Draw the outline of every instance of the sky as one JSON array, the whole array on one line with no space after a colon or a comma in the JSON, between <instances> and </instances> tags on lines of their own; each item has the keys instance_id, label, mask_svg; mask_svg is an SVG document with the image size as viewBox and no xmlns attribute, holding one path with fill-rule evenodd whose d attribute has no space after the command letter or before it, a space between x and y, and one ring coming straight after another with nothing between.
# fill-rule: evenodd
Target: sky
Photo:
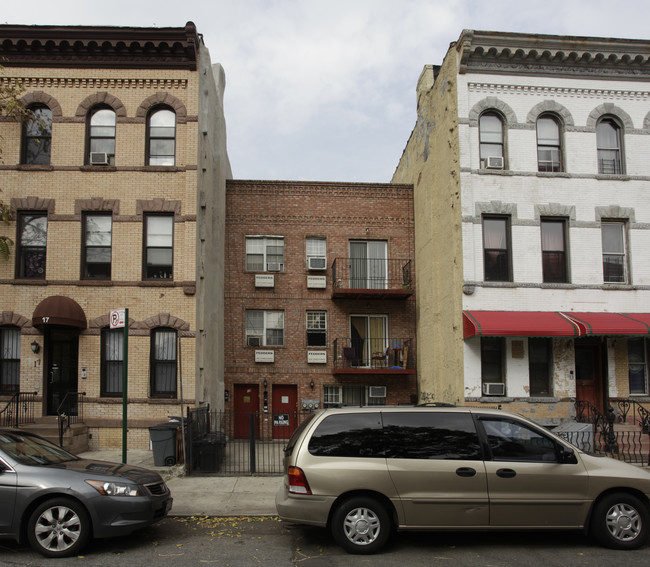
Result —
<instances>
[{"instance_id":1,"label":"sky","mask_svg":"<svg viewBox=\"0 0 650 567\"><path fill-rule=\"evenodd\" d=\"M440 64L450 45L464 29L638 39L649 39L647 0L546 0L542 2L522 0L163 0L152 2L113 0L103 5L87 0L31 0L27 2L3 2L0 18L2 24L53 25L93 25L181 27L193 20L210 51L211 61L223 65L226 76L225 109L229 157L235 179L359 182L389 182L416 122L416 82L425 64Z\"/></svg>"}]
</instances>

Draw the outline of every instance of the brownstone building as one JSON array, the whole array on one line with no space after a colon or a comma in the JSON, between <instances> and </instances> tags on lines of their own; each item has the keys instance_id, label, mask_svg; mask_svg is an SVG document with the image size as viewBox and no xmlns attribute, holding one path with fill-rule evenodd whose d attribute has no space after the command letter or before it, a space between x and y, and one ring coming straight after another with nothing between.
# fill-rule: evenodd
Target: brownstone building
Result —
<instances>
[{"instance_id":1,"label":"brownstone building","mask_svg":"<svg viewBox=\"0 0 650 567\"><path fill-rule=\"evenodd\" d=\"M18 392L35 392L33 407L36 419L83 413L84 441L75 448L120 446L124 368L123 330L109 326L110 313L117 308L129 309L128 372L128 445L143 448L149 445L148 427L180 413L185 405L208 402L218 406L223 397L223 318L203 315L223 312L223 247L225 179L231 177L225 142L222 68L211 65L209 53L191 21L183 28L152 28L0 26L1 81L22 85L22 100L33 114L24 124L0 116L3 156L0 172L1 198L12 207L11 223L0 226L0 233L13 239L10 261L0 261L0 409Z\"/></svg>"},{"instance_id":2,"label":"brownstone building","mask_svg":"<svg viewBox=\"0 0 650 567\"><path fill-rule=\"evenodd\" d=\"M340 405L413 404L416 392L416 373L413 197L411 185L232 180L227 182L225 278L225 372L226 408L237 411L259 412L260 419L280 426L298 410ZM250 423L235 424L234 437L247 437L250 433ZM274 437L288 434L286 429L272 427Z\"/></svg>"}]
</instances>

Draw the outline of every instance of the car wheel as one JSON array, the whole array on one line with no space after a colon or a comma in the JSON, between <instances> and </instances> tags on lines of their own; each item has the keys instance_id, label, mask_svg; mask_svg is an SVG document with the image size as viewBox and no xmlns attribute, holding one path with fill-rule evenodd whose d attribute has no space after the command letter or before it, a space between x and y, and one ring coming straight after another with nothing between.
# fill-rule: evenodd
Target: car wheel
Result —
<instances>
[{"instance_id":1,"label":"car wheel","mask_svg":"<svg viewBox=\"0 0 650 567\"><path fill-rule=\"evenodd\" d=\"M371 554L380 550L388 541L391 531L391 521L389 515L384 506L374 499L366 497L356 497L345 501L337 507L332 517L331 528L335 541L349 553L360 554Z\"/></svg>"},{"instance_id":2,"label":"car wheel","mask_svg":"<svg viewBox=\"0 0 650 567\"><path fill-rule=\"evenodd\" d=\"M33 549L47 557L65 557L74 555L79 553L90 539L91 531L91 524L89 516L85 508L77 501L67 498L54 498L43 503L34 510L28 522L28 540Z\"/></svg>"},{"instance_id":3,"label":"car wheel","mask_svg":"<svg viewBox=\"0 0 650 567\"><path fill-rule=\"evenodd\" d=\"M615 493L606 496L599 500L595 505L591 522L591 533L595 540L605 547L616 549L635 549L640 547L648 540L650 525L650 515L647 508L641 500L631 494L621 493Z\"/></svg>"}]
</instances>

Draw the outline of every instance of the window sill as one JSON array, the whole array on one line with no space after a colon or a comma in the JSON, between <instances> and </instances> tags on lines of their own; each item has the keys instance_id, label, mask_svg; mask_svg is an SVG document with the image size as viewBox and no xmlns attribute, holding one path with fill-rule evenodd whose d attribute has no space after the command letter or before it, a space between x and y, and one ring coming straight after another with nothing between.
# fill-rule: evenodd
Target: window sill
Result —
<instances>
[{"instance_id":1,"label":"window sill","mask_svg":"<svg viewBox=\"0 0 650 567\"><path fill-rule=\"evenodd\" d=\"M147 165L143 167L143 171L148 172L168 172L172 173L184 170L175 165L171 166L153 166Z\"/></svg>"},{"instance_id":2,"label":"window sill","mask_svg":"<svg viewBox=\"0 0 650 567\"><path fill-rule=\"evenodd\" d=\"M47 164L19 164L16 169L20 171L54 171L54 166Z\"/></svg>"},{"instance_id":3,"label":"window sill","mask_svg":"<svg viewBox=\"0 0 650 567\"><path fill-rule=\"evenodd\" d=\"M539 172L539 171L535 173L538 177L549 178L569 178L572 176L568 173L563 171L561 172Z\"/></svg>"},{"instance_id":4,"label":"window sill","mask_svg":"<svg viewBox=\"0 0 650 567\"><path fill-rule=\"evenodd\" d=\"M624 174L605 174L599 173L594 177L598 180L611 180L628 181L631 179L628 175Z\"/></svg>"},{"instance_id":5,"label":"window sill","mask_svg":"<svg viewBox=\"0 0 650 567\"><path fill-rule=\"evenodd\" d=\"M117 171L117 167L113 165L84 165L79 168L81 172L113 172Z\"/></svg>"},{"instance_id":6,"label":"window sill","mask_svg":"<svg viewBox=\"0 0 650 567\"><path fill-rule=\"evenodd\" d=\"M174 287L174 280L168 279L156 279L152 280L145 280L138 282L138 286L143 287Z\"/></svg>"},{"instance_id":7,"label":"window sill","mask_svg":"<svg viewBox=\"0 0 650 567\"><path fill-rule=\"evenodd\" d=\"M513 171L506 169L494 169L480 168L477 172L481 175L485 174L490 175L512 176L514 173Z\"/></svg>"}]
</instances>

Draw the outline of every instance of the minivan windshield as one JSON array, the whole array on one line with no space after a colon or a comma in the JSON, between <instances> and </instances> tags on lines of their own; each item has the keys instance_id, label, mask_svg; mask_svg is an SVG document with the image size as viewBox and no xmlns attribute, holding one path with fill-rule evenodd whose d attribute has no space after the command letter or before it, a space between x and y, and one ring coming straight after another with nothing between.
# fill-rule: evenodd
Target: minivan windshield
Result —
<instances>
[{"instance_id":1,"label":"minivan windshield","mask_svg":"<svg viewBox=\"0 0 650 567\"><path fill-rule=\"evenodd\" d=\"M27 434L23 434L19 432L9 432L5 431L0 433L0 450L18 462L25 465L44 465L57 464L77 459L79 458L52 443L43 439Z\"/></svg>"}]
</instances>

